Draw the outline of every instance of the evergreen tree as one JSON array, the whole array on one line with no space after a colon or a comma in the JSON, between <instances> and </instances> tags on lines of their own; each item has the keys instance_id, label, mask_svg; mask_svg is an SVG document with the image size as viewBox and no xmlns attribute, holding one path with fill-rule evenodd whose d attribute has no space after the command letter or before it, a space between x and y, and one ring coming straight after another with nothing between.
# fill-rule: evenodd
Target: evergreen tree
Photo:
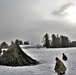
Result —
<instances>
[{"instance_id":1,"label":"evergreen tree","mask_svg":"<svg viewBox=\"0 0 76 75\"><path fill-rule=\"evenodd\" d=\"M29 45L29 41L24 41L24 45Z\"/></svg>"},{"instance_id":2,"label":"evergreen tree","mask_svg":"<svg viewBox=\"0 0 76 75\"><path fill-rule=\"evenodd\" d=\"M54 34L52 34L52 47L57 48L61 47L61 41L59 35L58 37L58 33L57 36Z\"/></svg>"},{"instance_id":3,"label":"evergreen tree","mask_svg":"<svg viewBox=\"0 0 76 75\"><path fill-rule=\"evenodd\" d=\"M43 38L44 42L43 46L47 48L51 48L50 47L49 35L46 33Z\"/></svg>"},{"instance_id":4,"label":"evergreen tree","mask_svg":"<svg viewBox=\"0 0 76 75\"><path fill-rule=\"evenodd\" d=\"M2 42L1 44L1 48L8 48L8 44L6 42Z\"/></svg>"},{"instance_id":5,"label":"evergreen tree","mask_svg":"<svg viewBox=\"0 0 76 75\"><path fill-rule=\"evenodd\" d=\"M15 41L15 44L19 45L19 40L17 38Z\"/></svg>"},{"instance_id":6,"label":"evergreen tree","mask_svg":"<svg viewBox=\"0 0 76 75\"><path fill-rule=\"evenodd\" d=\"M69 47L70 45L70 43L68 37L62 35L61 38L62 47Z\"/></svg>"},{"instance_id":7,"label":"evergreen tree","mask_svg":"<svg viewBox=\"0 0 76 75\"><path fill-rule=\"evenodd\" d=\"M19 41L19 45L22 45L23 43L20 39Z\"/></svg>"},{"instance_id":8,"label":"evergreen tree","mask_svg":"<svg viewBox=\"0 0 76 75\"><path fill-rule=\"evenodd\" d=\"M20 45L22 45L24 43L20 40L16 39L15 42L15 44Z\"/></svg>"},{"instance_id":9,"label":"evergreen tree","mask_svg":"<svg viewBox=\"0 0 76 75\"><path fill-rule=\"evenodd\" d=\"M61 47L61 41L59 35L58 37L58 33L57 36L56 41L57 47Z\"/></svg>"},{"instance_id":10,"label":"evergreen tree","mask_svg":"<svg viewBox=\"0 0 76 75\"><path fill-rule=\"evenodd\" d=\"M52 36L52 47L57 47L56 40L57 42L56 38L57 39L55 35L53 33Z\"/></svg>"},{"instance_id":11,"label":"evergreen tree","mask_svg":"<svg viewBox=\"0 0 76 75\"><path fill-rule=\"evenodd\" d=\"M14 41L11 40L11 45L14 45Z\"/></svg>"}]
</instances>

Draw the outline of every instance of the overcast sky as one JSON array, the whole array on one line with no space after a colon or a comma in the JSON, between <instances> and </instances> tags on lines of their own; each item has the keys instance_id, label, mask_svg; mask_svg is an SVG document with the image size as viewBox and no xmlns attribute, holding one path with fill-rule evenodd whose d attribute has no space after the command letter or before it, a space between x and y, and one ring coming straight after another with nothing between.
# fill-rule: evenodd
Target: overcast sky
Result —
<instances>
[{"instance_id":1,"label":"overcast sky","mask_svg":"<svg viewBox=\"0 0 76 75\"><path fill-rule=\"evenodd\" d=\"M65 17L67 13L63 12L68 8L70 8L70 7L75 5L76 0L0 0L0 41L5 41L10 42L12 40L16 39L16 38L25 40L29 40L32 43L41 43L43 38L44 34L48 33L51 36L53 34L65 35L69 37L72 40L76 40L76 23L73 23L68 20L65 19L64 17Z\"/></svg>"}]
</instances>

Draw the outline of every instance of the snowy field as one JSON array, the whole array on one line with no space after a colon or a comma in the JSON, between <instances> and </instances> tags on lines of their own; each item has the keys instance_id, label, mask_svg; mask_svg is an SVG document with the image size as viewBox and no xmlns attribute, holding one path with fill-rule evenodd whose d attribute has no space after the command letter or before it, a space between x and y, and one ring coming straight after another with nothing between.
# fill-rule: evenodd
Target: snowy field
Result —
<instances>
[{"instance_id":1,"label":"snowy field","mask_svg":"<svg viewBox=\"0 0 76 75\"><path fill-rule=\"evenodd\" d=\"M28 66L18 67L14 67L0 66L0 75L56 75L58 74L54 71L55 61L56 63L55 58L55 57L59 57L64 63L66 65L67 69L66 74L64 75L76 75L76 48L66 48L62 49L64 48L52 49L41 48L39 49L34 48L30 49L23 49L24 53L25 52L30 56L40 62L40 64L33 66ZM67 61L63 61L62 59L62 54L63 52L67 55L68 59Z\"/></svg>"}]
</instances>

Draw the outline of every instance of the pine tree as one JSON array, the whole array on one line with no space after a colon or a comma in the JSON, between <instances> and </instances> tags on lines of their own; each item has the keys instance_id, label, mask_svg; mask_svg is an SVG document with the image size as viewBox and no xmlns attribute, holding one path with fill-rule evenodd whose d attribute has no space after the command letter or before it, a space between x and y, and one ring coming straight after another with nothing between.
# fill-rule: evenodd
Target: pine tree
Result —
<instances>
[{"instance_id":1,"label":"pine tree","mask_svg":"<svg viewBox=\"0 0 76 75\"><path fill-rule=\"evenodd\" d=\"M49 35L46 33L43 38L44 42L43 46L47 48L51 48L50 47Z\"/></svg>"}]
</instances>

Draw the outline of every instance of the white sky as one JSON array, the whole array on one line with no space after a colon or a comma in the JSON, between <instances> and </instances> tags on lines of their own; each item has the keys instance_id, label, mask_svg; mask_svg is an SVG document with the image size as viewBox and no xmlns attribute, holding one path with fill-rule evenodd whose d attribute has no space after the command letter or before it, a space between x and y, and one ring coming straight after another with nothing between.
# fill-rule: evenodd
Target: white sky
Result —
<instances>
[{"instance_id":1,"label":"white sky","mask_svg":"<svg viewBox=\"0 0 76 75\"><path fill-rule=\"evenodd\" d=\"M76 0L0 0L0 41L10 41L17 38L19 39L28 40L33 43L41 43L43 38L44 34L48 33L49 35L56 34L63 35L61 34L68 36L70 39L75 40L76 40L76 34L75 36L76 28L75 30L76 26L75 23L68 23L70 22L63 19L63 15L60 14L64 12L63 9L63 7L65 11L66 8L69 8L71 4L75 3ZM58 16L61 15L62 17Z\"/></svg>"}]
</instances>

